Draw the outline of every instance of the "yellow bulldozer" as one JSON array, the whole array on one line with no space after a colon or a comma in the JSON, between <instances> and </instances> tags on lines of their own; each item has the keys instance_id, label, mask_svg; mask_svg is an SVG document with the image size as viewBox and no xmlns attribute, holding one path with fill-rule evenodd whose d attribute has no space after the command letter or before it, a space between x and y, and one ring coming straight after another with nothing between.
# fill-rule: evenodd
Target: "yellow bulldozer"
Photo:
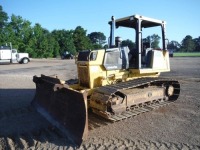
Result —
<instances>
[{"instance_id":1,"label":"yellow bulldozer","mask_svg":"<svg viewBox=\"0 0 200 150\"><path fill-rule=\"evenodd\" d=\"M36 85L36 93L34 98L32 104L42 115L65 134L66 134L71 141L79 145L83 140L87 138L88 132L88 117L90 114L94 114L99 117L113 122L129 118L156 107L156 108L170 103L178 99L180 91L180 85L178 81L173 79L159 77L160 73L170 71L169 54L167 50L167 41L165 33L166 22L159 20L138 15L134 15L119 19L112 18L109 22L110 28L110 35L108 44L109 48L97 50L87 50L79 52L79 53L76 59L78 78L78 82L63 81L56 77L41 75L41 77L34 76L33 79ZM142 40L142 29L145 28L150 29L153 27L161 27L162 43L162 48L158 50L151 48L151 44ZM134 49L130 49L126 46L121 46L121 38L117 37L115 39L114 34L115 30L121 27L128 28L131 30L135 30L135 41L136 45Z\"/></svg>"}]
</instances>

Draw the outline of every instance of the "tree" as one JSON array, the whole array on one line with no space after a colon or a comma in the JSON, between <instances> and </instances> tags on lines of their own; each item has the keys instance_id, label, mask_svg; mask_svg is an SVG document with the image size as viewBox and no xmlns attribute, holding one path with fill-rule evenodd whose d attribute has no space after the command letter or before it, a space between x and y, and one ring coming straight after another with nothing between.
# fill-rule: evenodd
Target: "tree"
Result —
<instances>
[{"instance_id":1,"label":"tree","mask_svg":"<svg viewBox=\"0 0 200 150\"><path fill-rule=\"evenodd\" d=\"M5 38L5 28L7 25L8 16L6 12L4 12L2 7L0 4L0 45L3 45L7 42Z\"/></svg>"},{"instance_id":2,"label":"tree","mask_svg":"<svg viewBox=\"0 0 200 150\"><path fill-rule=\"evenodd\" d=\"M135 43L128 39L127 40L123 40L121 46L128 46L130 50L134 49L135 47Z\"/></svg>"},{"instance_id":3,"label":"tree","mask_svg":"<svg viewBox=\"0 0 200 150\"><path fill-rule=\"evenodd\" d=\"M74 44L76 48L77 52L84 50L90 49L92 48L92 44L90 40L86 35L86 32L88 32L81 27L82 26L77 26L75 30L74 31L73 36Z\"/></svg>"},{"instance_id":4,"label":"tree","mask_svg":"<svg viewBox=\"0 0 200 150\"><path fill-rule=\"evenodd\" d=\"M36 23L34 27L33 28L33 34L34 32L33 39L32 44L33 44L32 46L34 50L35 54L36 52L36 57L43 58L43 57L48 58L46 57L51 57L53 56L52 52L53 53L52 49L49 49L49 33L50 35L49 31L43 28L42 28L40 24Z\"/></svg>"},{"instance_id":5,"label":"tree","mask_svg":"<svg viewBox=\"0 0 200 150\"><path fill-rule=\"evenodd\" d=\"M188 35L182 40L181 51L188 52L193 52L195 49L195 43L193 39L192 40L192 36Z\"/></svg>"},{"instance_id":6,"label":"tree","mask_svg":"<svg viewBox=\"0 0 200 150\"><path fill-rule=\"evenodd\" d=\"M8 16L6 12L4 12L2 7L0 4L0 29L4 28L6 26L8 18Z\"/></svg>"},{"instance_id":7,"label":"tree","mask_svg":"<svg viewBox=\"0 0 200 150\"><path fill-rule=\"evenodd\" d=\"M31 39L33 35L33 31L31 26L31 22L22 18L23 17L19 16L12 15L11 18L11 20L8 26L9 26L10 30L10 31L7 33L11 35L9 41L12 42L13 46L19 50L19 52L26 52L27 48L30 48L29 42Z\"/></svg>"},{"instance_id":8,"label":"tree","mask_svg":"<svg viewBox=\"0 0 200 150\"><path fill-rule=\"evenodd\" d=\"M10 36L10 42L12 42L13 47L18 48L16 49L20 49L19 46L19 45L23 45L23 34L22 36L23 28L23 21L24 21L21 16L17 16L13 15L11 16L11 20L8 26L9 26L11 30L10 33L7 33L13 36Z\"/></svg>"},{"instance_id":9,"label":"tree","mask_svg":"<svg viewBox=\"0 0 200 150\"><path fill-rule=\"evenodd\" d=\"M71 54L75 54L76 52L76 48L74 44L73 37L73 31L71 30L66 30L62 29L64 30L53 30L52 32L52 36L56 39L58 43L60 48L59 49L59 53L62 54L63 54L64 51L67 51L71 53Z\"/></svg>"},{"instance_id":10,"label":"tree","mask_svg":"<svg viewBox=\"0 0 200 150\"><path fill-rule=\"evenodd\" d=\"M160 48L159 45L161 37L158 35L156 34L152 34L154 35L148 36L142 40L144 41L142 42L150 42L152 48L156 49Z\"/></svg>"},{"instance_id":11,"label":"tree","mask_svg":"<svg viewBox=\"0 0 200 150\"><path fill-rule=\"evenodd\" d=\"M48 53L47 57L54 57L54 58L59 56L60 55L59 50L60 48L58 43L54 37L49 33L47 36L48 42Z\"/></svg>"},{"instance_id":12,"label":"tree","mask_svg":"<svg viewBox=\"0 0 200 150\"><path fill-rule=\"evenodd\" d=\"M179 51L179 50L181 46L177 41L176 41L173 40L169 43L167 48L170 49L174 50L175 51Z\"/></svg>"},{"instance_id":13,"label":"tree","mask_svg":"<svg viewBox=\"0 0 200 150\"><path fill-rule=\"evenodd\" d=\"M194 39L195 47L195 51L200 52L200 35L199 37Z\"/></svg>"},{"instance_id":14,"label":"tree","mask_svg":"<svg viewBox=\"0 0 200 150\"><path fill-rule=\"evenodd\" d=\"M104 33L100 32L93 32L89 34L88 35L88 36L91 41L93 45L93 48L96 49L103 48L103 46L106 42L106 35L105 37Z\"/></svg>"}]
</instances>

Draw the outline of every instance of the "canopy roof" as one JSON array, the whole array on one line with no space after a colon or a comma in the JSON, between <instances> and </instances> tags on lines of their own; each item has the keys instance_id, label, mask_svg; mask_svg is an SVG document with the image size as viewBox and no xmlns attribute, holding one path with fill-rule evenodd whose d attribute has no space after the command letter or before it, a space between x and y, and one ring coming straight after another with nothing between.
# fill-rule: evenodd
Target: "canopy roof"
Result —
<instances>
[{"instance_id":1,"label":"canopy roof","mask_svg":"<svg viewBox=\"0 0 200 150\"><path fill-rule=\"evenodd\" d=\"M115 20L116 26L117 27L123 27L136 28L137 24L137 20L140 19L142 20L141 26L142 28L146 28L150 27L159 26L163 24L166 24L166 22L164 21L151 18L146 17L139 15L131 15L133 16L124 17L126 18L117 19ZM108 23L111 24L111 22Z\"/></svg>"}]
</instances>

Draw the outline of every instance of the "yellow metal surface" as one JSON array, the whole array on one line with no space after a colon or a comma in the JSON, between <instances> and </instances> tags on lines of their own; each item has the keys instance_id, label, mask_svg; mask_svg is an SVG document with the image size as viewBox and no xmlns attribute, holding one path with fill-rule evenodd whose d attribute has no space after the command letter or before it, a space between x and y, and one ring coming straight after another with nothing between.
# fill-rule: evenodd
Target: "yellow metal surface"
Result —
<instances>
[{"instance_id":1,"label":"yellow metal surface","mask_svg":"<svg viewBox=\"0 0 200 150\"><path fill-rule=\"evenodd\" d=\"M97 56L95 60L83 61L76 61L77 65L79 80L79 88L86 89L92 89L98 87L125 81L132 80L137 78L146 77L158 77L161 72L165 72L170 71L169 59L169 55L167 51L163 50L164 51L158 50L153 50L152 53L150 65L150 68L148 68L144 67L140 69L133 69L113 70L106 70L103 65L105 51L106 50L103 49L94 51L97 52ZM78 89L76 84L76 89Z\"/></svg>"}]
</instances>

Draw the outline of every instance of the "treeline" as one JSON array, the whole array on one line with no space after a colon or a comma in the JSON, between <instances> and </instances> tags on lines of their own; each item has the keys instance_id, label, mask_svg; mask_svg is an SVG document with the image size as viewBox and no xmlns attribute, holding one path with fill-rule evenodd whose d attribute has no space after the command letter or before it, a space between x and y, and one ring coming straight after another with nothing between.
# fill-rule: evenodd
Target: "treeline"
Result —
<instances>
[{"instance_id":1,"label":"treeline","mask_svg":"<svg viewBox=\"0 0 200 150\"><path fill-rule=\"evenodd\" d=\"M177 52L200 52L200 36L197 38L192 38L192 36L188 35L182 40L182 42L180 43L176 41L171 41L168 45L168 49L172 49Z\"/></svg>"},{"instance_id":2,"label":"treeline","mask_svg":"<svg viewBox=\"0 0 200 150\"><path fill-rule=\"evenodd\" d=\"M74 30L66 30L64 29L60 30L56 30L50 31L44 28L38 23L32 25L30 21L24 19L20 16L12 15L9 18L6 12L4 12L2 7L0 4L0 46L11 42L14 49L15 47L20 52L25 52L29 53L30 57L37 58L57 57L61 55L66 51L70 52L71 54L75 54L80 51L88 49L97 49L107 47L106 42L106 37L104 33L98 32L93 32L87 35L87 30L78 25ZM173 49L174 51L185 52L200 52L200 37L194 39L188 34L182 41L181 43L174 41L169 42L168 49ZM154 48L159 48L159 43L161 38L158 35L154 34L143 39L144 42L151 41L151 46ZM135 47L135 43L128 39L123 41L122 42L122 46L129 46L130 49L133 49Z\"/></svg>"},{"instance_id":3,"label":"treeline","mask_svg":"<svg viewBox=\"0 0 200 150\"><path fill-rule=\"evenodd\" d=\"M104 48L106 41L106 37L103 33L99 32L93 32L87 35L87 31L83 28L81 26L77 26L74 30L55 30L51 31L51 32L44 28L38 23L32 26L30 21L24 19L20 16L13 15L9 18L6 12L4 12L2 7L0 4L0 46L6 44L12 43L12 47L18 49L19 52L28 52L30 56L34 58L38 58L57 57L63 54L64 50L74 54L82 50L91 49L95 49Z\"/></svg>"},{"instance_id":4,"label":"treeline","mask_svg":"<svg viewBox=\"0 0 200 150\"><path fill-rule=\"evenodd\" d=\"M200 36L197 38L192 38L192 36L188 35L180 42L182 43L176 42L178 41L173 40L168 43L168 47L166 48L174 50L176 52L200 52ZM156 34L152 34L154 35L148 36L142 40L144 41L142 42L147 42L151 41L151 47L154 48L160 48L159 46L160 40L161 38Z\"/></svg>"}]
</instances>

